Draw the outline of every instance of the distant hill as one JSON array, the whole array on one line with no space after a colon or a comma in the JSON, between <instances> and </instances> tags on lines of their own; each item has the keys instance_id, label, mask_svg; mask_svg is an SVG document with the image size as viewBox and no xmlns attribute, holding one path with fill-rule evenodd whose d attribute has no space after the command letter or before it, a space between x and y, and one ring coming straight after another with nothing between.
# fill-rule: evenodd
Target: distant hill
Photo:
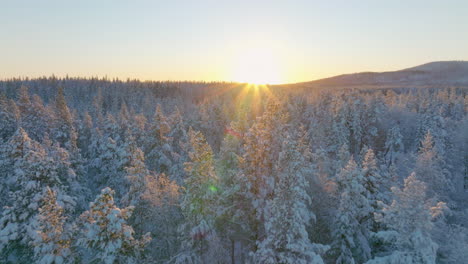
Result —
<instances>
[{"instance_id":1,"label":"distant hill","mask_svg":"<svg viewBox=\"0 0 468 264\"><path fill-rule=\"evenodd\" d=\"M431 62L418 66L397 71L381 72L365 72L349 74L345 74L323 79L307 82L301 84L305 86L341 86L374 85L391 86L396 85L400 86L407 85L413 86L432 85L443 85L468 86L468 61L439 61L437 62Z\"/></svg>"}]
</instances>

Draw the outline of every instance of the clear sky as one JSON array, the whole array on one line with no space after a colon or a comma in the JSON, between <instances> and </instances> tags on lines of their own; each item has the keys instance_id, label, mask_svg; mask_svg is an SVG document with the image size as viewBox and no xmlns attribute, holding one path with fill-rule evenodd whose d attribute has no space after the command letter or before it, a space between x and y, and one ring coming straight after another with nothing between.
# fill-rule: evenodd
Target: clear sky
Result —
<instances>
[{"instance_id":1,"label":"clear sky","mask_svg":"<svg viewBox=\"0 0 468 264\"><path fill-rule=\"evenodd\" d=\"M395 70L437 60L468 60L468 1L435 0L381 1L377 0L355 1L294 1L259 1L249 0L223 1L219 0L205 1L155 0L151 1L85 0L76 1L68 0L0 0L0 78L52 75L61 76L65 75L86 77L97 76L159 80L208 80L244 81L255 80L277 83L306 81L350 72Z\"/></svg>"}]
</instances>

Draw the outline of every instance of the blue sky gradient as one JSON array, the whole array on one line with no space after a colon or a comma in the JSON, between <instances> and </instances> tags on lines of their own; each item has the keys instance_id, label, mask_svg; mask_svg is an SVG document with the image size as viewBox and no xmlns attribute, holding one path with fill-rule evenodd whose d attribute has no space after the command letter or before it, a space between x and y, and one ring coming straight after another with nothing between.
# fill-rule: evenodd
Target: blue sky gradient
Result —
<instances>
[{"instance_id":1,"label":"blue sky gradient","mask_svg":"<svg viewBox=\"0 0 468 264\"><path fill-rule=\"evenodd\" d=\"M395 70L437 60L468 60L468 1L270 1L124 1L112 0L51 1L0 0L0 79L23 76L36 77L45 75L98 76L160 80L235 80L236 67L241 67L238 60L246 50L269 48L281 75L278 82L295 82L311 80L349 72ZM246 68L252 61L245 61ZM261 62L254 67L262 67Z\"/></svg>"}]
</instances>

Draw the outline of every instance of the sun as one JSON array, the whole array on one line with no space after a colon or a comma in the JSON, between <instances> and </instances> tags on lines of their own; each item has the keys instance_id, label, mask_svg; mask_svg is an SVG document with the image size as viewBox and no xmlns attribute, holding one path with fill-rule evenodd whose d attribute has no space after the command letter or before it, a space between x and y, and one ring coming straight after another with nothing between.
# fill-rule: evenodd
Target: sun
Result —
<instances>
[{"instance_id":1,"label":"sun","mask_svg":"<svg viewBox=\"0 0 468 264\"><path fill-rule=\"evenodd\" d=\"M259 47L249 48L237 54L236 53L234 66L233 68L232 79L237 82L256 84L278 84L284 82L281 68L281 64L276 57L274 51L266 47L265 48Z\"/></svg>"}]
</instances>

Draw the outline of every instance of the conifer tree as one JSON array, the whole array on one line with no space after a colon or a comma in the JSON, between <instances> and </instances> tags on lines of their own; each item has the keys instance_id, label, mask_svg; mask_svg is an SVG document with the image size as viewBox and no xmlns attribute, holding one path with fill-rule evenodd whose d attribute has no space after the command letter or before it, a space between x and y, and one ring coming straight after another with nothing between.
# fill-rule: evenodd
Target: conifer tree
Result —
<instances>
[{"instance_id":1,"label":"conifer tree","mask_svg":"<svg viewBox=\"0 0 468 264\"><path fill-rule=\"evenodd\" d=\"M77 147L77 136L75 128L73 122L74 122L71 114L66 102L63 92L63 87L59 87L57 95L55 101L56 115L57 119L55 125L54 138L59 142L61 146L72 152L75 152Z\"/></svg>"},{"instance_id":2,"label":"conifer tree","mask_svg":"<svg viewBox=\"0 0 468 264\"><path fill-rule=\"evenodd\" d=\"M144 235L141 239L134 238L134 229L125 222L132 214L133 207L129 207L121 209L116 206L113 199L114 191L109 188L104 188L94 201L90 205L90 209L84 212L80 217L83 224L83 236L79 239L78 244L89 250L92 258L87 261L92 262L97 262L109 264L120 263L138 263L142 252L150 239L148 234Z\"/></svg>"},{"instance_id":3,"label":"conifer tree","mask_svg":"<svg viewBox=\"0 0 468 264\"><path fill-rule=\"evenodd\" d=\"M89 114L88 112L85 112L78 128L78 134L77 145L81 152L84 159L87 160L92 156L92 149L91 145L93 140L93 128L94 126L92 118Z\"/></svg>"},{"instance_id":4,"label":"conifer tree","mask_svg":"<svg viewBox=\"0 0 468 264\"><path fill-rule=\"evenodd\" d=\"M203 263L208 252L215 249L210 248L209 241L216 238L216 233L214 227L214 223L217 213L218 184L219 180L215 172L214 167L213 153L211 148L206 141L204 137L200 132L190 129L189 134L191 149L189 153L190 161L185 164L187 175L184 186L185 188L181 204L182 211L185 218L186 223L183 227L183 236L187 237L182 242L181 253L178 258L178 263L183 259L188 258L192 259L196 263Z\"/></svg>"},{"instance_id":5,"label":"conifer tree","mask_svg":"<svg viewBox=\"0 0 468 264\"><path fill-rule=\"evenodd\" d=\"M148 164L149 168L163 173L167 173L172 166L172 147L170 143L170 139L168 136L170 129L169 123L167 119L164 115L159 104L158 104L154 115L153 122L150 128L148 138L146 144L146 149Z\"/></svg>"},{"instance_id":6,"label":"conifer tree","mask_svg":"<svg viewBox=\"0 0 468 264\"><path fill-rule=\"evenodd\" d=\"M262 241L258 241L258 248L254 255L255 263L324 263L319 254L323 253L329 248L324 246L312 244L309 240L306 227L311 220L315 221L315 216L308 207L311 201L309 196L306 191L308 184L306 178L308 163L307 165L308 147L302 142L296 142L292 137L286 137L283 142L278 162L274 167L278 174L279 180L275 187L274 198L267 203L268 210L266 214L265 233L265 237Z\"/></svg>"},{"instance_id":7,"label":"conifer tree","mask_svg":"<svg viewBox=\"0 0 468 264\"><path fill-rule=\"evenodd\" d=\"M438 245L431 240L431 230L433 226L432 220L442 214L446 207L445 203L439 202L434 206L430 200L426 200L426 184L416 178L416 174L412 173L404 182L404 188L400 189L396 187L391 188L395 198L390 205L385 205L382 214L376 214L377 220L385 224L392 231L383 231L376 234L384 241L389 242L394 246L394 250L388 255L383 257L377 257L367 262L367 264L421 263L426 264L435 264Z\"/></svg>"},{"instance_id":8,"label":"conifer tree","mask_svg":"<svg viewBox=\"0 0 468 264\"><path fill-rule=\"evenodd\" d=\"M336 216L333 233L334 241L333 249L337 256L336 264L353 263L363 263L371 257L371 251L368 240L368 226L362 222L371 212L372 210L366 195L366 190L364 186L364 178L359 168L352 157L348 164L342 170L338 176L338 183L340 194L339 207Z\"/></svg>"},{"instance_id":9,"label":"conifer tree","mask_svg":"<svg viewBox=\"0 0 468 264\"><path fill-rule=\"evenodd\" d=\"M123 201L124 203L129 205L134 206L139 203L142 198L145 188L145 177L150 173L146 168L144 161L144 155L142 151L137 147L132 154L131 152L132 158L126 168L125 166L126 174L127 174L126 178L129 183L129 190L125 195Z\"/></svg>"},{"instance_id":10,"label":"conifer tree","mask_svg":"<svg viewBox=\"0 0 468 264\"><path fill-rule=\"evenodd\" d=\"M400 132L399 125L392 127L387 134L387 138L385 144L385 159L388 167L389 167L396 162L398 157L400 153L403 153L404 149L403 140L402 136Z\"/></svg>"},{"instance_id":11,"label":"conifer tree","mask_svg":"<svg viewBox=\"0 0 468 264\"><path fill-rule=\"evenodd\" d=\"M0 248L6 248L7 252L13 249L27 249L33 239L34 221L37 211L41 204L42 197L47 186L57 190L59 201L63 207L70 209L74 207L75 203L74 199L66 194L63 190L64 186L54 166L53 160L47 156L47 153L39 143L31 140L23 129L19 128L15 134L9 141L8 158L13 161L13 169L9 175L11 181L15 187L10 193L10 202L8 207L6 207L0 219Z\"/></svg>"},{"instance_id":12,"label":"conifer tree","mask_svg":"<svg viewBox=\"0 0 468 264\"><path fill-rule=\"evenodd\" d=\"M29 92L28 93L28 88L25 86L23 85L19 88L18 93L18 99L17 104L22 117L27 116L28 116L31 110L32 110Z\"/></svg>"},{"instance_id":13,"label":"conifer tree","mask_svg":"<svg viewBox=\"0 0 468 264\"><path fill-rule=\"evenodd\" d=\"M37 217L36 231L37 235L32 243L34 247L34 258L36 263L46 264L61 263L73 263L73 258L71 250L71 242L70 233L66 230L67 226L65 225L66 217L64 214L64 209L57 203L57 193L53 190L47 187L42 201L43 205L39 209L39 213Z\"/></svg>"},{"instance_id":14,"label":"conifer tree","mask_svg":"<svg viewBox=\"0 0 468 264\"><path fill-rule=\"evenodd\" d=\"M93 160L90 168L95 174L93 181L97 188L103 188L106 186L116 189L119 198L121 198L125 189L125 167L130 158L125 145L119 145L112 137L108 137L98 141L97 157Z\"/></svg>"},{"instance_id":15,"label":"conifer tree","mask_svg":"<svg viewBox=\"0 0 468 264\"><path fill-rule=\"evenodd\" d=\"M383 193L382 187L387 185L383 183L383 178L378 167L377 161L375 157L374 151L369 148L365 155L364 159L362 163L362 172L364 179L364 187L366 190L366 196L371 209L368 216L366 220L369 224L371 229L375 230L376 226L373 215L380 210L379 209L378 202L387 200Z\"/></svg>"},{"instance_id":16,"label":"conifer tree","mask_svg":"<svg viewBox=\"0 0 468 264\"><path fill-rule=\"evenodd\" d=\"M171 150L171 160L173 161L172 165L169 170L168 175L179 184L182 184L186 176L186 172L184 167L184 163L189 159L188 155L189 147L189 137L188 137L185 123L181 113L177 107L175 111L170 117L169 120L170 132L167 134L171 141L170 149L166 147L165 153Z\"/></svg>"},{"instance_id":17,"label":"conifer tree","mask_svg":"<svg viewBox=\"0 0 468 264\"><path fill-rule=\"evenodd\" d=\"M430 131L428 131L421 144L417 158L415 171L418 178L419 178L427 184L427 192L430 197L437 195L443 198L447 198L452 188L451 184L449 180L449 173L444 167L444 163L442 159L434 146L434 140Z\"/></svg>"},{"instance_id":18,"label":"conifer tree","mask_svg":"<svg viewBox=\"0 0 468 264\"><path fill-rule=\"evenodd\" d=\"M245 142L244 147L244 153L239 162L240 169L236 179L240 186L239 191L239 198L236 202L239 209L238 215L242 217L244 222L244 226L252 236L250 239L257 242L264 232L265 213L267 201L273 197L275 183L278 180L274 171L274 167L278 159L278 154L281 148L281 140L285 134L285 122L286 116L278 104L269 102L263 115L257 119L255 124L251 127L244 137Z\"/></svg>"},{"instance_id":19,"label":"conifer tree","mask_svg":"<svg viewBox=\"0 0 468 264\"><path fill-rule=\"evenodd\" d=\"M9 100L2 94L0 94L0 141L7 141L8 138L13 135L16 130L20 116L18 108L14 100Z\"/></svg>"},{"instance_id":20,"label":"conifer tree","mask_svg":"<svg viewBox=\"0 0 468 264\"><path fill-rule=\"evenodd\" d=\"M104 139L105 138L110 138L114 141L118 143L122 140L121 133L122 132L120 128L120 127L112 114L107 114L106 118L104 122L102 131Z\"/></svg>"}]
</instances>

